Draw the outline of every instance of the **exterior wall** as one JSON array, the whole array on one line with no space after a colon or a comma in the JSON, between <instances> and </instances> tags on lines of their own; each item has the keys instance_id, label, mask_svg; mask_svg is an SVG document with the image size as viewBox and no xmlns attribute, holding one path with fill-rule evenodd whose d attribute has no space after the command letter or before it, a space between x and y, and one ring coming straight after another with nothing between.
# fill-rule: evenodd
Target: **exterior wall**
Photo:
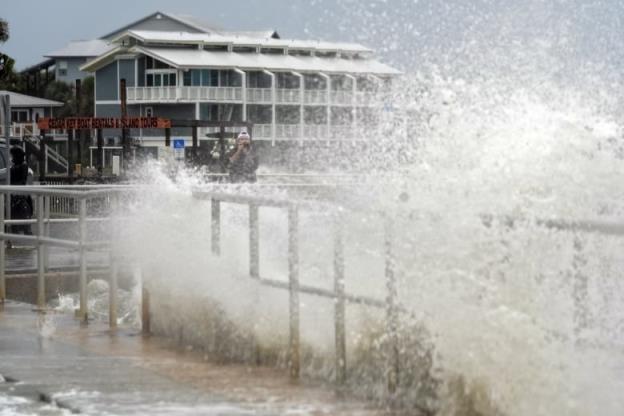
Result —
<instances>
[{"instance_id":1,"label":"exterior wall","mask_svg":"<svg viewBox=\"0 0 624 416\"><path fill-rule=\"evenodd\" d=\"M129 105L128 108L129 115L139 116L140 115L145 115L145 107L151 107L153 111L153 116L157 117L168 118L173 120L177 119L184 120L195 120L195 104L156 104L152 105ZM142 132L144 137L164 137L165 133L163 129L144 129ZM171 129L171 137L178 136L191 136L192 132L190 128L183 128L175 127ZM139 114L142 110L143 114Z\"/></svg>"},{"instance_id":2,"label":"exterior wall","mask_svg":"<svg viewBox=\"0 0 624 416\"><path fill-rule=\"evenodd\" d=\"M116 104L96 104L96 113L97 117L120 117L120 106ZM117 129L103 129L103 136L105 139L112 137L117 137L121 136L121 131Z\"/></svg>"},{"instance_id":3,"label":"exterior wall","mask_svg":"<svg viewBox=\"0 0 624 416\"><path fill-rule=\"evenodd\" d=\"M144 86L145 84L145 58L146 57L142 56L138 59L137 65L138 65L137 71L138 75L137 86Z\"/></svg>"},{"instance_id":4,"label":"exterior wall","mask_svg":"<svg viewBox=\"0 0 624 416\"><path fill-rule=\"evenodd\" d=\"M118 61L119 69L119 75L120 79L126 79L126 86L130 87L135 85L135 61L133 60L124 59Z\"/></svg>"},{"instance_id":5,"label":"exterior wall","mask_svg":"<svg viewBox=\"0 0 624 416\"><path fill-rule=\"evenodd\" d=\"M87 60L86 58L56 58L55 63L55 80L71 84L73 85L77 79L81 80L92 75L87 72L80 71L79 67L83 65ZM66 75L59 75L60 65L61 60L67 62L67 68Z\"/></svg>"},{"instance_id":6,"label":"exterior wall","mask_svg":"<svg viewBox=\"0 0 624 416\"><path fill-rule=\"evenodd\" d=\"M141 30L164 31L170 31L177 32L184 31L192 33L203 33L200 31L190 27L161 14L161 19L157 19L155 15L148 19L127 27L125 27L109 35L103 39L110 40L126 30Z\"/></svg>"},{"instance_id":7,"label":"exterior wall","mask_svg":"<svg viewBox=\"0 0 624 416\"><path fill-rule=\"evenodd\" d=\"M96 71L95 76L95 97L96 101L105 101L118 100L118 61L116 61ZM96 115L100 116L100 113L96 111Z\"/></svg>"}]
</instances>

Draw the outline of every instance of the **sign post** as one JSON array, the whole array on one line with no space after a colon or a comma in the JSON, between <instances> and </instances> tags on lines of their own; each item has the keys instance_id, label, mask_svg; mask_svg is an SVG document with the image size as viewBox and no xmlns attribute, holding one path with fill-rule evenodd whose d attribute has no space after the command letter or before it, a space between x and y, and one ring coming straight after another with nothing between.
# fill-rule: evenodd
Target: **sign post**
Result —
<instances>
[{"instance_id":1,"label":"sign post","mask_svg":"<svg viewBox=\"0 0 624 416\"><path fill-rule=\"evenodd\" d=\"M1 97L0 98L1 107L3 111L1 115L3 116L5 139L6 146L5 149L5 160L7 165L6 170L6 184L10 185L10 145L10 130L11 116L10 101L10 97L8 94Z\"/></svg>"},{"instance_id":2,"label":"sign post","mask_svg":"<svg viewBox=\"0 0 624 416\"><path fill-rule=\"evenodd\" d=\"M183 139L174 139L173 141L174 157L176 161L184 160L185 156L185 140Z\"/></svg>"}]
</instances>

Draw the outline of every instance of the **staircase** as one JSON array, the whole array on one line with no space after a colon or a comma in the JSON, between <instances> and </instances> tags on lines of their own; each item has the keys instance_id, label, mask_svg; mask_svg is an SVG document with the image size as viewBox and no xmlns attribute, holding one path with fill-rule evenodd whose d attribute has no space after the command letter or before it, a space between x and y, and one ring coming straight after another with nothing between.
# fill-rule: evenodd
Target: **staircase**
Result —
<instances>
[{"instance_id":1,"label":"staircase","mask_svg":"<svg viewBox=\"0 0 624 416\"><path fill-rule=\"evenodd\" d=\"M50 172L67 174L69 165L68 160L55 150L46 145L44 158L45 162L45 173L49 174ZM33 153L39 156L41 151L40 138L35 136L23 136L23 142L28 153Z\"/></svg>"}]
</instances>

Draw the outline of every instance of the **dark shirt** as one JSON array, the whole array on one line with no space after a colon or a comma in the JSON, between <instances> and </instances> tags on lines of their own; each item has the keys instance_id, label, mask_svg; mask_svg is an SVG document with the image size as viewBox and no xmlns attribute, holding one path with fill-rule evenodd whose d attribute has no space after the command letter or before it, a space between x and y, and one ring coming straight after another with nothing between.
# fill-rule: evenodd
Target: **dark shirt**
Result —
<instances>
[{"instance_id":1,"label":"dark shirt","mask_svg":"<svg viewBox=\"0 0 624 416\"><path fill-rule=\"evenodd\" d=\"M28 166L24 163L22 163L17 165L13 165L10 169L10 185L26 185L28 180Z\"/></svg>"},{"instance_id":2,"label":"dark shirt","mask_svg":"<svg viewBox=\"0 0 624 416\"><path fill-rule=\"evenodd\" d=\"M258 157L252 147L247 153L241 153L237 159L233 161L229 158L229 163L228 167L231 183L252 182L256 182L256 173L259 163ZM230 158L236 153L236 150L230 154Z\"/></svg>"},{"instance_id":3,"label":"dark shirt","mask_svg":"<svg viewBox=\"0 0 624 416\"><path fill-rule=\"evenodd\" d=\"M30 195L11 195L11 215L13 219L28 219L32 217L33 211L33 202ZM10 169L10 181L11 185L27 185L28 179L28 166L24 163L13 165ZM30 227L29 225L25 227L28 231Z\"/></svg>"}]
</instances>

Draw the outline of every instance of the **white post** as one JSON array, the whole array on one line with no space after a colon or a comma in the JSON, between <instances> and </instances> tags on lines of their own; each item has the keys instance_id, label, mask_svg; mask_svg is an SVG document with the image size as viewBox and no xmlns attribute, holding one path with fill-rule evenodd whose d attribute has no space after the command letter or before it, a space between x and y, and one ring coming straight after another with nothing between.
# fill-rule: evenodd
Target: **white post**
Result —
<instances>
[{"instance_id":1,"label":"white post","mask_svg":"<svg viewBox=\"0 0 624 416\"><path fill-rule=\"evenodd\" d=\"M304 129L304 76L300 73L292 71L292 74L298 77L299 81L300 101L300 114L299 129L299 133L300 145L303 145Z\"/></svg>"},{"instance_id":2,"label":"white post","mask_svg":"<svg viewBox=\"0 0 624 416\"><path fill-rule=\"evenodd\" d=\"M267 70L262 71L267 74L271 77L271 90L272 90L271 94L272 98L272 115L271 128L272 146L275 146L276 134L276 98L277 100L276 93L276 78L275 74Z\"/></svg>"},{"instance_id":3,"label":"white post","mask_svg":"<svg viewBox=\"0 0 624 416\"><path fill-rule=\"evenodd\" d=\"M352 114L351 133L353 139L356 135L357 123L357 79L353 76L345 73L345 77L351 80L352 86L352 96L351 100L352 110Z\"/></svg>"},{"instance_id":4,"label":"white post","mask_svg":"<svg viewBox=\"0 0 624 416\"><path fill-rule=\"evenodd\" d=\"M86 243L87 225L86 220L87 213L86 204L87 200L83 198L79 200L79 262L80 266L79 289L79 314L80 318L84 323L88 322L87 286L87 263L86 254L87 254L85 245Z\"/></svg>"},{"instance_id":5,"label":"white post","mask_svg":"<svg viewBox=\"0 0 624 416\"><path fill-rule=\"evenodd\" d=\"M37 307L40 311L44 310L46 305L45 292L45 246L39 241L37 245ZM37 195L36 200L37 228L37 237L40 238L44 237L45 232L44 223L44 216L45 212L44 201L44 195Z\"/></svg>"},{"instance_id":6,"label":"white post","mask_svg":"<svg viewBox=\"0 0 624 416\"><path fill-rule=\"evenodd\" d=\"M329 146L329 140L331 137L331 77L328 75L323 73L319 73L320 76L326 80L326 110L327 122L326 120L327 128L327 143Z\"/></svg>"},{"instance_id":7,"label":"white post","mask_svg":"<svg viewBox=\"0 0 624 416\"><path fill-rule=\"evenodd\" d=\"M5 246L6 240L2 239L0 242L0 303L3 304L5 303L6 295L5 271L6 263L6 257ZM0 232L5 233L5 194L0 193Z\"/></svg>"},{"instance_id":8,"label":"white post","mask_svg":"<svg viewBox=\"0 0 624 416\"><path fill-rule=\"evenodd\" d=\"M247 86L246 73L238 68L234 68L234 71L240 74L241 76L242 84L242 121L247 121Z\"/></svg>"}]
</instances>

